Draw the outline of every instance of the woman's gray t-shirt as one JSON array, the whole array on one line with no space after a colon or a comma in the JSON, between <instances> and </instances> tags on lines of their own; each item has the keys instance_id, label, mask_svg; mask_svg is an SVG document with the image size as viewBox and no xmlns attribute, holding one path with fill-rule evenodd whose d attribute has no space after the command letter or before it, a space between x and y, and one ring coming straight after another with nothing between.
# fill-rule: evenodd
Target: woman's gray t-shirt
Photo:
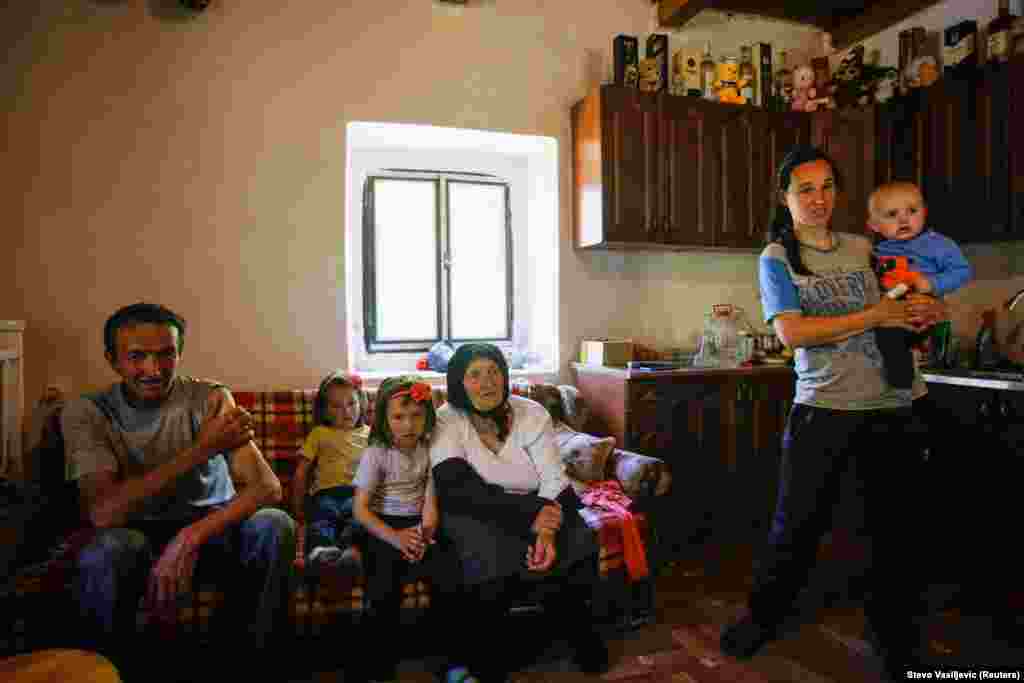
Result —
<instances>
[{"instance_id":1,"label":"woman's gray t-shirt","mask_svg":"<svg viewBox=\"0 0 1024 683\"><path fill-rule=\"evenodd\" d=\"M762 251L759 263L760 292L765 322L770 323L777 315L794 312L811 317L841 316L858 312L877 303L881 296L878 281L871 267L872 244L866 237L844 233L835 233L834 247L828 251L801 246L801 257L813 276L795 274L781 243L771 243ZM885 379L882 357L872 329L840 341L795 349L796 390L794 402L835 410L865 410L909 406L912 396L925 393L919 374L912 389L897 389L888 385Z\"/></svg>"}]
</instances>

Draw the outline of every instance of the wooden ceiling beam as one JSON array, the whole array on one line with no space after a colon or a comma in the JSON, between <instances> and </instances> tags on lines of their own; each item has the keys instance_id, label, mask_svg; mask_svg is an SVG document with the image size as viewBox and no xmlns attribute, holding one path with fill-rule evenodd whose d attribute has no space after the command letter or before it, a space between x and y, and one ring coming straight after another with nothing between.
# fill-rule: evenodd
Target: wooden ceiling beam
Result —
<instances>
[{"instance_id":1,"label":"wooden ceiling beam","mask_svg":"<svg viewBox=\"0 0 1024 683\"><path fill-rule=\"evenodd\" d=\"M900 2L873 2L860 15L853 19L841 20L825 29L832 34L833 44L836 49L844 49L860 41L876 34L904 20L922 10L937 4L941 0L904 0Z\"/></svg>"},{"instance_id":2,"label":"wooden ceiling beam","mask_svg":"<svg viewBox=\"0 0 1024 683\"><path fill-rule=\"evenodd\" d=\"M702 10L713 10L763 16L811 25L830 32L833 36L833 45L839 50L883 30L930 6L937 4L941 0L866 0L859 2L852 0L765 0L758 2L751 0L658 0L658 12L660 25L667 27L682 27Z\"/></svg>"}]
</instances>

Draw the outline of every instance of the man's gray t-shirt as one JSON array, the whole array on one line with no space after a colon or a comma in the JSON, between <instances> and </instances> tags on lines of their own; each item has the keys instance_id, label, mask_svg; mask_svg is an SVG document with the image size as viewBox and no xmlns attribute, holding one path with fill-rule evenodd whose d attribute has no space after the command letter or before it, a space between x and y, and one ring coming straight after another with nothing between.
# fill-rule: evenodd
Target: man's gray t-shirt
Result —
<instances>
[{"instance_id":1,"label":"man's gray t-shirt","mask_svg":"<svg viewBox=\"0 0 1024 683\"><path fill-rule=\"evenodd\" d=\"M97 472L114 472L123 477L135 477L173 459L194 444L206 415L218 412L226 389L219 384L180 375L175 380L167 399L158 407L151 409L136 409L125 400L121 383L112 385L109 389L70 401L62 412L62 428L72 480ZM130 517L137 519L181 520L193 518L201 508L228 502L236 495L224 453L219 454L179 477L172 488L149 500ZM212 392L215 398L207 407Z\"/></svg>"},{"instance_id":2,"label":"man's gray t-shirt","mask_svg":"<svg viewBox=\"0 0 1024 683\"><path fill-rule=\"evenodd\" d=\"M858 312L877 303L881 296L878 281L870 266L871 243L866 237L844 233L835 233L835 247L827 251L801 247L801 257L813 276L795 274L781 243L770 243L761 253L759 265L760 291L765 323L780 314L794 312L813 317L840 316ZM911 389L895 389L886 383L882 358L872 329L837 342L797 348L795 352L795 369L798 376L794 402L838 410L862 410L901 407L911 404ZM914 395L926 393L918 374L915 380Z\"/></svg>"}]
</instances>

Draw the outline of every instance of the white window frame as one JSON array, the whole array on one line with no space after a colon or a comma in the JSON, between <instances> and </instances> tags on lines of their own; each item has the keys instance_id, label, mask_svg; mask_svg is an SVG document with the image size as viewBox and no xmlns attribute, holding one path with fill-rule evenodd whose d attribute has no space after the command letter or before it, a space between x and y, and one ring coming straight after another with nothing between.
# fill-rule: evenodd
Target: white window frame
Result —
<instances>
[{"instance_id":1,"label":"white window frame","mask_svg":"<svg viewBox=\"0 0 1024 683\"><path fill-rule=\"evenodd\" d=\"M432 183L437 201L436 214L434 218L438 253L430 256L437 267L437 310L438 337L430 340L380 340L372 324L364 324L364 347L371 353L427 352L432 345L439 341L450 341L456 344L466 341L483 341L507 346L513 344L512 332L515 320L514 281L515 259L511 229L510 186L504 179L484 174L471 174L429 170L383 169L368 176L364 186L363 217L363 259L367 267L363 267L363 320L368 321L376 311L378 302L371 300L375 295L377 283L373 273L376 266L373 239L368 239L374 232L374 181L386 179L408 180ZM505 214L503 228L505 247L505 261L506 323L505 334L492 338L462 339L453 335L452 326L451 298L456 295L451 289L451 242L449 194L449 183L462 183L495 186L503 189L505 196Z\"/></svg>"},{"instance_id":2,"label":"white window frame","mask_svg":"<svg viewBox=\"0 0 1024 683\"><path fill-rule=\"evenodd\" d=\"M512 242L513 320L511 341L497 343L511 356L524 357L532 361L512 374L552 377L559 369L558 306L558 162L557 141L552 138L402 124L350 122L347 127L346 223L344 249L348 361L348 368L372 379L416 370L416 362L427 355L423 351L367 353L364 324L363 269L363 187L368 177L380 174L383 169L434 169L492 175L509 183Z\"/></svg>"}]
</instances>

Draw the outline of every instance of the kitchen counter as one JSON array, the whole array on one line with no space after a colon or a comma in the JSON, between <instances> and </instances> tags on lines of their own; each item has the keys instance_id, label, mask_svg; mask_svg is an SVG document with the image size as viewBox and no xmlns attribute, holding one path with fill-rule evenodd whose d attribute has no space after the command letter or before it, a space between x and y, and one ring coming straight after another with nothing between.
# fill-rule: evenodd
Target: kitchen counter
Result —
<instances>
[{"instance_id":1,"label":"kitchen counter","mask_svg":"<svg viewBox=\"0 0 1024 683\"><path fill-rule=\"evenodd\" d=\"M946 384L971 388L1024 392L1024 372L1000 371L977 371L956 368L952 369L922 369L922 377L926 383Z\"/></svg>"},{"instance_id":2,"label":"kitchen counter","mask_svg":"<svg viewBox=\"0 0 1024 683\"><path fill-rule=\"evenodd\" d=\"M709 380L722 382L744 378L755 378L759 376L773 377L784 376L796 379L792 368L787 365L768 364L730 368L686 366L654 370L587 364L574 362L570 365L575 371L607 375L630 381L669 377L684 381L690 379L696 381Z\"/></svg>"}]
</instances>

